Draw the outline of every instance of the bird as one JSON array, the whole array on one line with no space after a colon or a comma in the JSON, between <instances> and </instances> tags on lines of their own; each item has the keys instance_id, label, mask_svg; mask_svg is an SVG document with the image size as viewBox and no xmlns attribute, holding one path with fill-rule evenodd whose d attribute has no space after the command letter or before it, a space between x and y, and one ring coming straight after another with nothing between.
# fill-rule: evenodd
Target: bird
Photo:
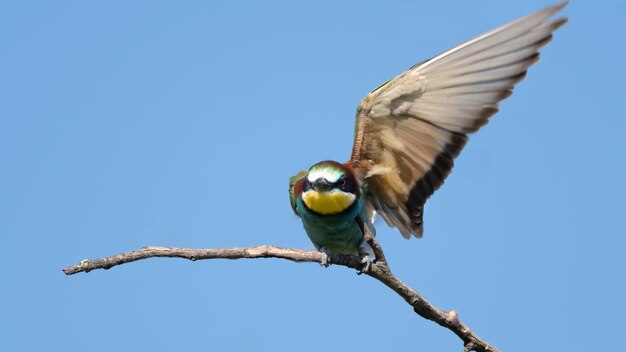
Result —
<instances>
[{"instance_id":1,"label":"bird","mask_svg":"<svg viewBox=\"0 0 626 352\"><path fill-rule=\"evenodd\" d=\"M499 102L511 96L514 86L524 79L528 68L538 61L540 49L551 41L553 32L567 22L567 17L550 19L568 4L564 1L518 19L465 42L434 57L417 64L376 88L361 101L357 108L353 147L349 160L344 163L328 160L317 163L291 177L289 181L289 193L292 210L302 221L306 233L316 249L326 254L322 264L328 267L328 254L362 255L366 265L375 254L365 239L366 230L375 235L374 218L379 216L406 239L423 236L423 219L425 202L442 184L453 168L454 160L460 153L468 140L468 135L477 132L499 109Z\"/></svg>"}]
</instances>

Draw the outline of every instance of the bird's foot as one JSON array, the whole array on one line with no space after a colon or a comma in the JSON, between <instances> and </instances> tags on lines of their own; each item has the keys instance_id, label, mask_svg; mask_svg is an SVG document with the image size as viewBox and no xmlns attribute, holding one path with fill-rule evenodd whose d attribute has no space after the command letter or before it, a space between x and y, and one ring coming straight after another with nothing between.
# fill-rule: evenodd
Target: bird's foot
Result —
<instances>
[{"instance_id":1,"label":"bird's foot","mask_svg":"<svg viewBox=\"0 0 626 352\"><path fill-rule=\"evenodd\" d=\"M318 249L322 254L322 259L320 263L321 266L328 267L330 264L330 255L331 253L329 249L325 247L322 247Z\"/></svg>"},{"instance_id":2,"label":"bird's foot","mask_svg":"<svg viewBox=\"0 0 626 352\"><path fill-rule=\"evenodd\" d=\"M363 266L358 272L357 270L357 275L361 275L365 273L366 274L370 271L371 267L372 264L370 260L370 256L366 254L366 255L363 256L360 262Z\"/></svg>"}]
</instances>

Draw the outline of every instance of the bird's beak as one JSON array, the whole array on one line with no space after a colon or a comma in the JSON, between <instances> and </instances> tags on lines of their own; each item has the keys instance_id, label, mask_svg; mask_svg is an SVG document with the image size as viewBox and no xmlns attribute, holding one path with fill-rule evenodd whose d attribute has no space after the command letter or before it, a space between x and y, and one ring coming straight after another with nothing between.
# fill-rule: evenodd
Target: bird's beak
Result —
<instances>
[{"instance_id":1,"label":"bird's beak","mask_svg":"<svg viewBox=\"0 0 626 352\"><path fill-rule=\"evenodd\" d=\"M330 191L332 188L332 184L328 182L325 178L319 178L312 183L312 187L314 190L319 192L324 191Z\"/></svg>"}]
</instances>

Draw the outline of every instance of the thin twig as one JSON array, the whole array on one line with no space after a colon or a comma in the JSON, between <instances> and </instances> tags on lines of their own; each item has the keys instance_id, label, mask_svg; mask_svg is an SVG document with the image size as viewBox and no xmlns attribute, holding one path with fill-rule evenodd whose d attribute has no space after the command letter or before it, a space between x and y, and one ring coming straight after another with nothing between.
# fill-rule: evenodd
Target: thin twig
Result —
<instances>
[{"instance_id":1,"label":"thin twig","mask_svg":"<svg viewBox=\"0 0 626 352\"><path fill-rule=\"evenodd\" d=\"M99 269L109 269L118 265L154 257L161 257L182 258L191 260L218 259L243 259L266 258L279 258L297 262L316 262L321 264L323 260L323 253L316 251L308 251L264 245L259 247L198 249L169 247L146 247L136 250L112 256L91 260L84 260L77 264L63 269L64 273L68 275ZM432 305L419 293L399 280L390 270L381 247L374 237L366 235L366 239L374 251L377 259L365 274L378 280L394 291L413 307L414 311L424 318L433 321L455 333L464 343L464 351L494 352L498 351L495 347L478 337L464 324L460 321L456 311L446 312ZM358 256L331 254L329 259L331 264L345 266L358 270L362 269L363 264Z\"/></svg>"}]
</instances>

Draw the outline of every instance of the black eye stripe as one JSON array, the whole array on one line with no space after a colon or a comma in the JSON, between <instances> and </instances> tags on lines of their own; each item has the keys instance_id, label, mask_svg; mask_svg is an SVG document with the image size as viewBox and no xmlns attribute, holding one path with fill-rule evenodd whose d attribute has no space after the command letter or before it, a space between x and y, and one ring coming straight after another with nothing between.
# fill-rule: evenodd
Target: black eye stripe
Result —
<instances>
[{"instance_id":1,"label":"black eye stripe","mask_svg":"<svg viewBox=\"0 0 626 352\"><path fill-rule=\"evenodd\" d=\"M339 189L345 192L350 193L357 194L357 188L356 183L354 179L348 175L343 175L336 181L331 183L327 183L327 185L330 185L330 189ZM313 188L313 183L306 177L304 180L302 187L303 193ZM328 180L325 181L328 182Z\"/></svg>"}]
</instances>

